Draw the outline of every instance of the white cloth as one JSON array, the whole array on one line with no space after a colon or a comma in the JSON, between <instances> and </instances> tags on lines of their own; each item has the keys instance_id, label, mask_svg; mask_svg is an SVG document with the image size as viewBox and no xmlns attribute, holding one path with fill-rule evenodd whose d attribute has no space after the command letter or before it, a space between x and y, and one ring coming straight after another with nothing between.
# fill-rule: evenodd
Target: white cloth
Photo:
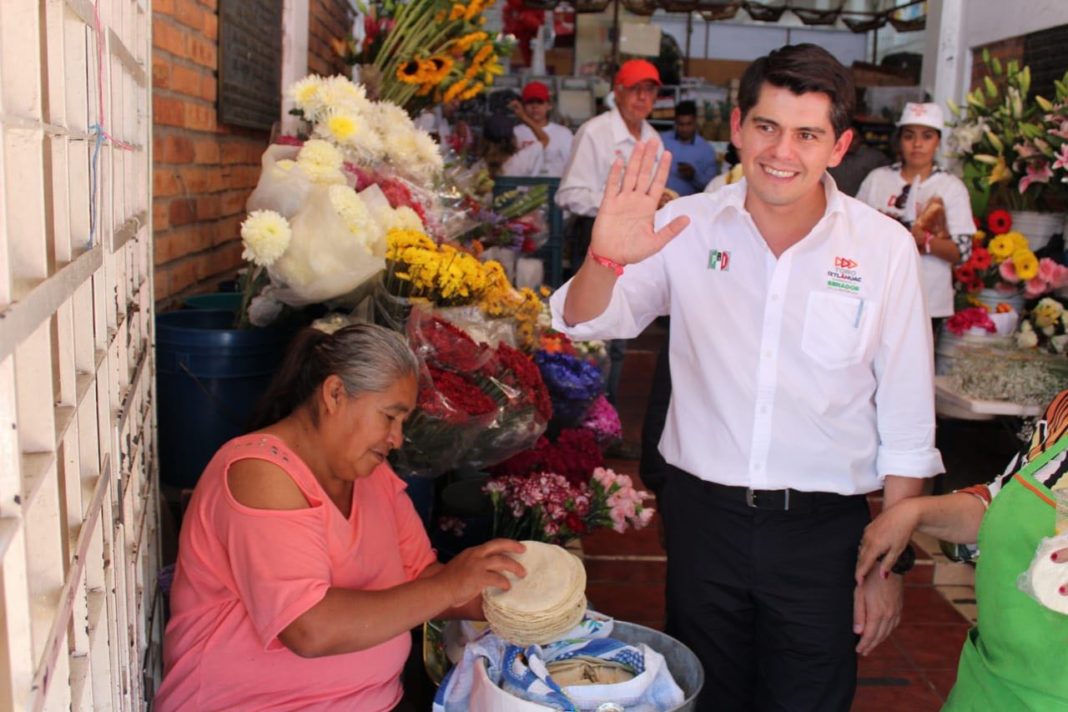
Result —
<instances>
[{"instance_id":1,"label":"white cloth","mask_svg":"<svg viewBox=\"0 0 1068 712\"><path fill-rule=\"evenodd\" d=\"M636 141L627 128L618 110L612 109L585 122L576 134L574 146L555 199L558 206L574 214L590 217L595 216L601 203L611 167L616 158L628 160ZM658 159L663 149L658 132L646 121L642 121L641 140L645 142L656 139L658 147Z\"/></svg>"},{"instance_id":2,"label":"white cloth","mask_svg":"<svg viewBox=\"0 0 1068 712\"><path fill-rule=\"evenodd\" d=\"M566 284L551 297L553 327L578 340L635 337L658 315L671 314L670 355L673 391L660 448L666 461L703 479L733 486L858 494L877 490L886 475L924 478L943 471L941 457L933 445L935 428L931 329L923 307L915 243L901 225L837 191L832 178L824 176L827 211L810 233L775 259L744 206L748 181L673 201L656 214L657 228L679 215L690 216L690 225L658 254L625 269L602 316L569 328L561 316L570 285Z\"/></svg>"},{"instance_id":3,"label":"white cloth","mask_svg":"<svg viewBox=\"0 0 1068 712\"><path fill-rule=\"evenodd\" d=\"M505 163L502 171L502 175L537 177L537 176L558 177L562 176L571 152L573 137L572 132L564 126L554 123L549 123L543 129L549 137L549 144L543 147L536 137L532 129L523 123L513 128L518 152ZM517 159L522 154L529 154L529 158L525 156Z\"/></svg>"},{"instance_id":4,"label":"white cloth","mask_svg":"<svg viewBox=\"0 0 1068 712\"><path fill-rule=\"evenodd\" d=\"M934 196L941 197L945 205L948 229L951 235L972 235L976 229L973 221L970 198L966 187L958 178L938 169L910 190L904 205L897 209L895 202L907 183L901 175L899 165L876 168L863 181L857 193L857 199L894 218L910 224L915 220L918 211ZM931 317L945 317L953 314L952 264L934 255L922 255L921 272L928 311Z\"/></svg>"}]
</instances>

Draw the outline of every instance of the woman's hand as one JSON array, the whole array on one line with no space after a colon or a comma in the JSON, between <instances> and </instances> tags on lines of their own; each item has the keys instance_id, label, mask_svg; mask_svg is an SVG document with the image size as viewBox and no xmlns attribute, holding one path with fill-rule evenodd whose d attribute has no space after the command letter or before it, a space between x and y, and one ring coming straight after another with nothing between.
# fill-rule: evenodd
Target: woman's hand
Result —
<instances>
[{"instance_id":1,"label":"woman's hand","mask_svg":"<svg viewBox=\"0 0 1068 712\"><path fill-rule=\"evenodd\" d=\"M660 250L689 224L689 217L679 216L658 231L654 231L654 215L660 205L671 165L671 154L665 151L654 174L658 145L657 141L637 142L625 169L619 159L613 163L603 199L592 232L590 250L596 254L623 265L640 262Z\"/></svg>"},{"instance_id":2,"label":"woman's hand","mask_svg":"<svg viewBox=\"0 0 1068 712\"><path fill-rule=\"evenodd\" d=\"M521 578L527 574L524 568L514 559L506 554L511 553L520 554L526 549L520 542L507 539L495 539L485 544L467 549L460 553L434 575L446 589L450 603L449 608L458 607L470 601L481 593L485 588L492 587L508 590L512 586L503 572L510 572Z\"/></svg>"},{"instance_id":3,"label":"woman's hand","mask_svg":"<svg viewBox=\"0 0 1068 712\"><path fill-rule=\"evenodd\" d=\"M865 528L858 554L855 577L858 586L862 586L867 576L881 559L879 575L884 579L889 577L891 568L910 541L912 535L919 522L919 512L916 498L908 498L885 510Z\"/></svg>"}]
</instances>

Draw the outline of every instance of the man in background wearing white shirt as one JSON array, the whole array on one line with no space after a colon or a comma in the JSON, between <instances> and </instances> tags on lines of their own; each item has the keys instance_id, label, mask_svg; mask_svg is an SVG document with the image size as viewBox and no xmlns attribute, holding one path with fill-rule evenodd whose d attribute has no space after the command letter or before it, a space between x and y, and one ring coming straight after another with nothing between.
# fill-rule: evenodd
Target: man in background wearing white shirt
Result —
<instances>
[{"instance_id":1,"label":"man in background wearing white shirt","mask_svg":"<svg viewBox=\"0 0 1068 712\"><path fill-rule=\"evenodd\" d=\"M578 130L572 152L555 198L557 205L575 215L571 232L571 270L576 270L585 260L595 216L602 199L611 166L615 160L627 160L638 142L655 142L657 148L661 146L659 135L647 120L652 111L661 82L657 68L647 60L633 59L623 63L617 73L614 82L615 107L585 122ZM625 350L625 339L613 339L609 346L611 364L606 396L615 405Z\"/></svg>"},{"instance_id":2,"label":"man in background wearing white shirt","mask_svg":"<svg viewBox=\"0 0 1068 712\"><path fill-rule=\"evenodd\" d=\"M674 389L659 450L672 468L659 501L668 549L667 630L695 650L707 677L698 709L847 712L856 687L856 653L868 654L899 622L902 576L873 574L857 585L853 577L859 542L870 517L864 494L883 488L885 509L921 492L922 479L943 471L934 440L932 345L913 240L899 224L836 190L824 170L838 163L848 147L855 90L848 70L821 47L802 45L781 48L747 68L731 119L732 139L741 154L746 179L717 191L674 200L653 217L669 172L665 153L654 178L655 146L640 145L625 168L614 166L592 236L588 257L575 277L551 298L554 326L579 339L637 336L656 316L671 314L670 357ZM894 570L908 568L903 556Z\"/></svg>"},{"instance_id":3,"label":"man in background wearing white shirt","mask_svg":"<svg viewBox=\"0 0 1068 712\"><path fill-rule=\"evenodd\" d=\"M510 107L521 123L514 127L517 156L528 154L535 156L534 160L515 164L510 173L506 164L505 175L561 177L571 153L573 136L568 127L549 121L552 105L549 89L544 83L532 81L523 88L520 101L513 101Z\"/></svg>"}]
</instances>

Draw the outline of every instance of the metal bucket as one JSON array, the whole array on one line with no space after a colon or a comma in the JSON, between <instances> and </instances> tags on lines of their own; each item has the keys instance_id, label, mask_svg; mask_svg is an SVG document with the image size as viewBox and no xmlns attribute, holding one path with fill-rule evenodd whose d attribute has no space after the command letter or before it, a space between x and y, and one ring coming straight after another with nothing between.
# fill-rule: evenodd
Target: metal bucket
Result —
<instances>
[{"instance_id":1,"label":"metal bucket","mask_svg":"<svg viewBox=\"0 0 1068 712\"><path fill-rule=\"evenodd\" d=\"M695 654L684 644L663 632L640 625L616 619L611 637L633 645L644 643L664 656L670 671L675 681L683 690L685 697L683 704L671 709L674 712L691 712L696 709L697 698L704 684L704 673L702 665Z\"/></svg>"}]
</instances>

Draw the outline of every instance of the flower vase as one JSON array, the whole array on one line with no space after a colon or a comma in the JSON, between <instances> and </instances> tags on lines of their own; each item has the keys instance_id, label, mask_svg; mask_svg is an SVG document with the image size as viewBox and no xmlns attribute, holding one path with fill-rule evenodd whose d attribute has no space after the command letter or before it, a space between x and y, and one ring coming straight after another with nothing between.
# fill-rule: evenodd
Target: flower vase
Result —
<instances>
[{"instance_id":1,"label":"flower vase","mask_svg":"<svg viewBox=\"0 0 1068 712\"><path fill-rule=\"evenodd\" d=\"M1044 247L1054 234L1062 233L1065 228L1066 215L1062 213L1027 211L1010 211L1012 222L1012 230L1022 233L1027 238L1030 249L1036 251Z\"/></svg>"},{"instance_id":2,"label":"flower vase","mask_svg":"<svg viewBox=\"0 0 1068 712\"><path fill-rule=\"evenodd\" d=\"M1004 292L991 288L987 288L980 291L976 297L980 303L987 307L991 313L995 313L999 305L1004 304L1009 306L1018 314L1022 314L1024 310L1025 298L1022 293L1016 291L1008 292Z\"/></svg>"}]
</instances>

